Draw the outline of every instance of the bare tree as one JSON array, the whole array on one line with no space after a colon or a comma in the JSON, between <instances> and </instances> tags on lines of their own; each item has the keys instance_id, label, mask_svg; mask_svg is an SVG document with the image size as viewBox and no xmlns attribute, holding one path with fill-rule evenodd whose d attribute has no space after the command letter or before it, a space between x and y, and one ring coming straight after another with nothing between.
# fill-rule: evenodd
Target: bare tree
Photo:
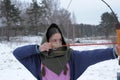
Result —
<instances>
[{"instance_id":1,"label":"bare tree","mask_svg":"<svg viewBox=\"0 0 120 80\"><path fill-rule=\"evenodd\" d=\"M42 2L39 4L38 5L37 0L32 0L32 4L31 2L30 7L28 7L26 12L28 15L28 20L29 18L28 23L30 26L29 30L30 29L32 29L33 32L34 30L35 34L38 34L38 29L40 22L41 17L45 14L45 6Z\"/></svg>"},{"instance_id":2,"label":"bare tree","mask_svg":"<svg viewBox=\"0 0 120 80\"><path fill-rule=\"evenodd\" d=\"M71 13L65 9L59 7L61 6L58 4L60 4L59 0L44 0L46 1L47 9L47 16L46 16L48 24L55 23L59 25L60 25L60 27L63 31L65 34L65 36L68 36L66 37L70 36L69 29L70 31L69 27L70 28L72 24L71 21Z\"/></svg>"},{"instance_id":3,"label":"bare tree","mask_svg":"<svg viewBox=\"0 0 120 80\"><path fill-rule=\"evenodd\" d=\"M73 41L76 36L75 31L76 30L77 31L75 27L76 22L76 18L74 13L72 14L72 18L73 30Z\"/></svg>"}]
</instances>

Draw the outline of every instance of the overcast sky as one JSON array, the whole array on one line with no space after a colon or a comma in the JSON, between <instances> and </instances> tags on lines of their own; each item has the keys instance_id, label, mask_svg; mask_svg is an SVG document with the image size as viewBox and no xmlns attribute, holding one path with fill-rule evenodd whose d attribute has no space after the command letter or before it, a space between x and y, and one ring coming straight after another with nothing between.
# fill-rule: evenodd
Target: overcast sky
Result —
<instances>
[{"instance_id":1,"label":"overcast sky","mask_svg":"<svg viewBox=\"0 0 120 80\"><path fill-rule=\"evenodd\" d=\"M105 12L111 12L109 8L100 0L72 0L71 4L68 9L67 9L68 3L69 5L70 0L60 0L61 6L62 7L68 10L72 13L74 13L76 17L76 22L79 23L91 24L95 25L94 24L96 25L100 23L101 19L101 15ZM105 0L112 8L115 13L117 14L119 20L120 22L120 0ZM26 0L30 2L31 1L33 0Z\"/></svg>"},{"instance_id":2,"label":"overcast sky","mask_svg":"<svg viewBox=\"0 0 120 80\"><path fill-rule=\"evenodd\" d=\"M75 14L77 23L81 23L92 24L99 24L101 20L101 15L105 12L111 12L109 8L100 0L72 0L70 7L69 6L68 10L73 13L74 12ZM105 0L112 8L113 10L117 15L120 21L120 0ZM61 7L66 8L67 8L68 4L69 4L70 0L60 0L61 2Z\"/></svg>"}]
</instances>

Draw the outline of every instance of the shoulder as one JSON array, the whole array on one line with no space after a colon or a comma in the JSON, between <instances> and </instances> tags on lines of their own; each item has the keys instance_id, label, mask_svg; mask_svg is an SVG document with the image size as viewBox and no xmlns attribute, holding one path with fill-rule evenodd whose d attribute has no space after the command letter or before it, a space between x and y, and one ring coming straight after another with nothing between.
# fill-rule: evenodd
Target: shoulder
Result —
<instances>
[{"instance_id":1,"label":"shoulder","mask_svg":"<svg viewBox=\"0 0 120 80\"><path fill-rule=\"evenodd\" d=\"M15 49L14 52L15 52L18 51L16 52L21 51L30 51L35 49L39 46L37 45L23 45L25 46L20 46Z\"/></svg>"}]
</instances>

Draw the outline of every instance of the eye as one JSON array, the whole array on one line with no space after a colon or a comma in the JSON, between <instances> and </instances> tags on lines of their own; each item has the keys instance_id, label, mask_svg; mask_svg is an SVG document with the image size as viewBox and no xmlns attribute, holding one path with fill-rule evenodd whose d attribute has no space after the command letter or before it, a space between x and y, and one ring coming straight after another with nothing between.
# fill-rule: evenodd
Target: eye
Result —
<instances>
[{"instance_id":1,"label":"eye","mask_svg":"<svg viewBox=\"0 0 120 80\"><path fill-rule=\"evenodd\" d=\"M55 39L52 41L57 42L57 40Z\"/></svg>"},{"instance_id":2,"label":"eye","mask_svg":"<svg viewBox=\"0 0 120 80\"><path fill-rule=\"evenodd\" d=\"M62 39L58 40L61 42L62 42Z\"/></svg>"},{"instance_id":3,"label":"eye","mask_svg":"<svg viewBox=\"0 0 120 80\"><path fill-rule=\"evenodd\" d=\"M62 41L62 39L59 40Z\"/></svg>"}]
</instances>

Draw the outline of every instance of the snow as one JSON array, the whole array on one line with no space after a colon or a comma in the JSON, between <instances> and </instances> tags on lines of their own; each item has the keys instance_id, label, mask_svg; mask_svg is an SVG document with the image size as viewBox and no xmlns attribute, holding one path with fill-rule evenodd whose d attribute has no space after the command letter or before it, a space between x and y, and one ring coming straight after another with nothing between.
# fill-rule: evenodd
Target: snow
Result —
<instances>
[{"instance_id":1,"label":"snow","mask_svg":"<svg viewBox=\"0 0 120 80\"><path fill-rule=\"evenodd\" d=\"M19 62L13 55L13 53L12 55L14 49L21 46L25 45L34 44L40 44L41 40L41 37L37 36L23 36L25 37L20 36L19 37L15 37L11 38L11 41L9 42L5 41L1 41L0 44L0 50L1 48L0 53L0 80L36 80L32 74L21 64ZM102 62L96 64L91 66L84 72L82 76L80 76L78 80L117 80L117 71L120 71L118 63L118 60L116 59L112 60L109 60ZM91 50L95 49L111 47L111 46L100 45L98 46L81 46L77 47L79 46L70 47L73 48L75 50ZM96 41L100 41L96 43L98 43L102 40L98 40Z\"/></svg>"}]
</instances>

